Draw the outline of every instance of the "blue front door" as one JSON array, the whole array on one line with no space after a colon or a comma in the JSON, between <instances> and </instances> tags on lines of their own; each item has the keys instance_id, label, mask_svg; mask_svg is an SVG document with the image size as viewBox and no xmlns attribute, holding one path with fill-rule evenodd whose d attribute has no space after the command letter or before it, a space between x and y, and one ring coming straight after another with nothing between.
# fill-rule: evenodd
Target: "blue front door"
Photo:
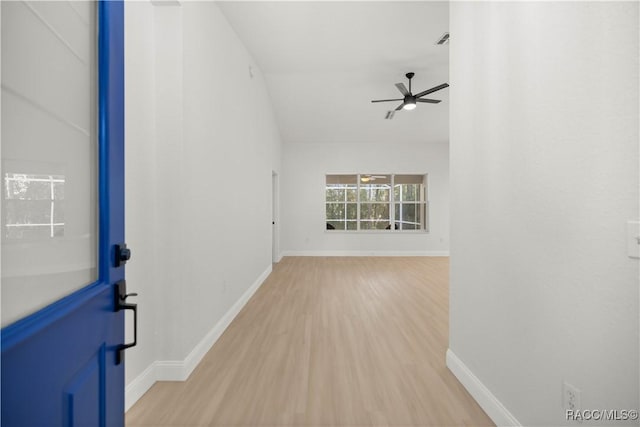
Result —
<instances>
[{"instance_id":1,"label":"blue front door","mask_svg":"<svg viewBox=\"0 0 640 427\"><path fill-rule=\"evenodd\" d=\"M124 342L124 310L118 308L125 300L117 298L118 288L123 292L125 251L117 251L124 241L124 61L123 2L111 0L94 2L2 2L2 262L1 401L1 426L124 426L124 359L121 355Z\"/></svg>"}]
</instances>

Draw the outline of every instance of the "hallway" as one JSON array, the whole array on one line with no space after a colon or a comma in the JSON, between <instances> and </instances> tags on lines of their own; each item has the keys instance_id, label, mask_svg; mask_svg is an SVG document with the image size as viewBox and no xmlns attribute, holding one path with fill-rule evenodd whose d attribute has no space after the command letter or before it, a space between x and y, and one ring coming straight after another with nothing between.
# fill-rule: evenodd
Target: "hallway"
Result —
<instances>
[{"instance_id":1,"label":"hallway","mask_svg":"<svg viewBox=\"0 0 640 427\"><path fill-rule=\"evenodd\" d=\"M325 425L329 426L360 425L482 426L494 425L446 367L444 356L448 346L448 257L285 257L228 328L186 382L157 382L127 413L126 426L206 426Z\"/></svg>"}]
</instances>

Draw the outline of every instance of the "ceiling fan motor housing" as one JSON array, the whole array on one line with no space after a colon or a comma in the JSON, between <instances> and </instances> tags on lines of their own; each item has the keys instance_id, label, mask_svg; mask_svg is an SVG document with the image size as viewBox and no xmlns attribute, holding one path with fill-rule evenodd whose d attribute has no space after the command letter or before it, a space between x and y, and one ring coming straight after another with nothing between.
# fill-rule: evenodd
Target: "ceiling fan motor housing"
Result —
<instances>
[{"instance_id":1,"label":"ceiling fan motor housing","mask_svg":"<svg viewBox=\"0 0 640 427\"><path fill-rule=\"evenodd\" d=\"M405 96L404 104L405 103L406 104L408 102L415 105L415 97L412 96L412 86L411 81L415 74L416 73L411 72L407 72L406 76L409 81L409 94ZM413 99L410 98L414 97L413 98Z\"/></svg>"}]
</instances>

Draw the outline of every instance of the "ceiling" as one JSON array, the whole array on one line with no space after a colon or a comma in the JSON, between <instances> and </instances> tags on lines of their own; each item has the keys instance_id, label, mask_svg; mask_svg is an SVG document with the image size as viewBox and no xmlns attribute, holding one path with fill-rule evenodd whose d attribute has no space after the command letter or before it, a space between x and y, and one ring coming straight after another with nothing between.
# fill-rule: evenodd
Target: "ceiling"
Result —
<instances>
[{"instance_id":1,"label":"ceiling","mask_svg":"<svg viewBox=\"0 0 640 427\"><path fill-rule=\"evenodd\" d=\"M375 143L396 142L423 143L448 141L448 88L429 96L444 101L439 104L419 104L415 110L397 112L392 120L384 120L386 112L398 106L400 102L371 104L372 99L402 98L394 84L402 81L408 86L405 73L414 71L413 94L448 81L449 45L439 46L434 44L448 29L448 2L416 1L365 2L361 1L230 1L217 3L257 63L266 80L283 140L287 143Z\"/></svg>"}]
</instances>

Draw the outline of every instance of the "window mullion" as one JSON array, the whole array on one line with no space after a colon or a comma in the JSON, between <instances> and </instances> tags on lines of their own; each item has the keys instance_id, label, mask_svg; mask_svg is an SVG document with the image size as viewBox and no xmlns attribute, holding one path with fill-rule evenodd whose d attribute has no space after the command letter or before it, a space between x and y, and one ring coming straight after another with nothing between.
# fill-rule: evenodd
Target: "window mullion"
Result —
<instances>
[{"instance_id":1,"label":"window mullion","mask_svg":"<svg viewBox=\"0 0 640 427\"><path fill-rule=\"evenodd\" d=\"M356 202L357 206L356 219L356 231L360 231L360 215L361 209L360 202L361 204L360 197L360 183L361 175L357 173L356 194Z\"/></svg>"},{"instance_id":2,"label":"window mullion","mask_svg":"<svg viewBox=\"0 0 640 427\"><path fill-rule=\"evenodd\" d=\"M391 173L390 180L391 180L390 195L389 199L390 201L390 212L389 216L390 220L390 225L389 227L391 232L395 231L395 196L394 185L395 179L394 181L395 175Z\"/></svg>"},{"instance_id":3,"label":"window mullion","mask_svg":"<svg viewBox=\"0 0 640 427\"><path fill-rule=\"evenodd\" d=\"M421 188L421 195L420 195L422 203L420 204L422 224L421 223L422 230L427 231L427 220L426 215L428 211L426 206L428 202L427 199L427 193L428 175L424 174L423 181Z\"/></svg>"},{"instance_id":4,"label":"window mullion","mask_svg":"<svg viewBox=\"0 0 640 427\"><path fill-rule=\"evenodd\" d=\"M403 203L405 198L404 197L403 187L401 184L400 189L400 197L399 210L400 222L400 226L399 228L402 232L404 224L404 223L402 219L403 217L403 208L404 204Z\"/></svg>"}]
</instances>

